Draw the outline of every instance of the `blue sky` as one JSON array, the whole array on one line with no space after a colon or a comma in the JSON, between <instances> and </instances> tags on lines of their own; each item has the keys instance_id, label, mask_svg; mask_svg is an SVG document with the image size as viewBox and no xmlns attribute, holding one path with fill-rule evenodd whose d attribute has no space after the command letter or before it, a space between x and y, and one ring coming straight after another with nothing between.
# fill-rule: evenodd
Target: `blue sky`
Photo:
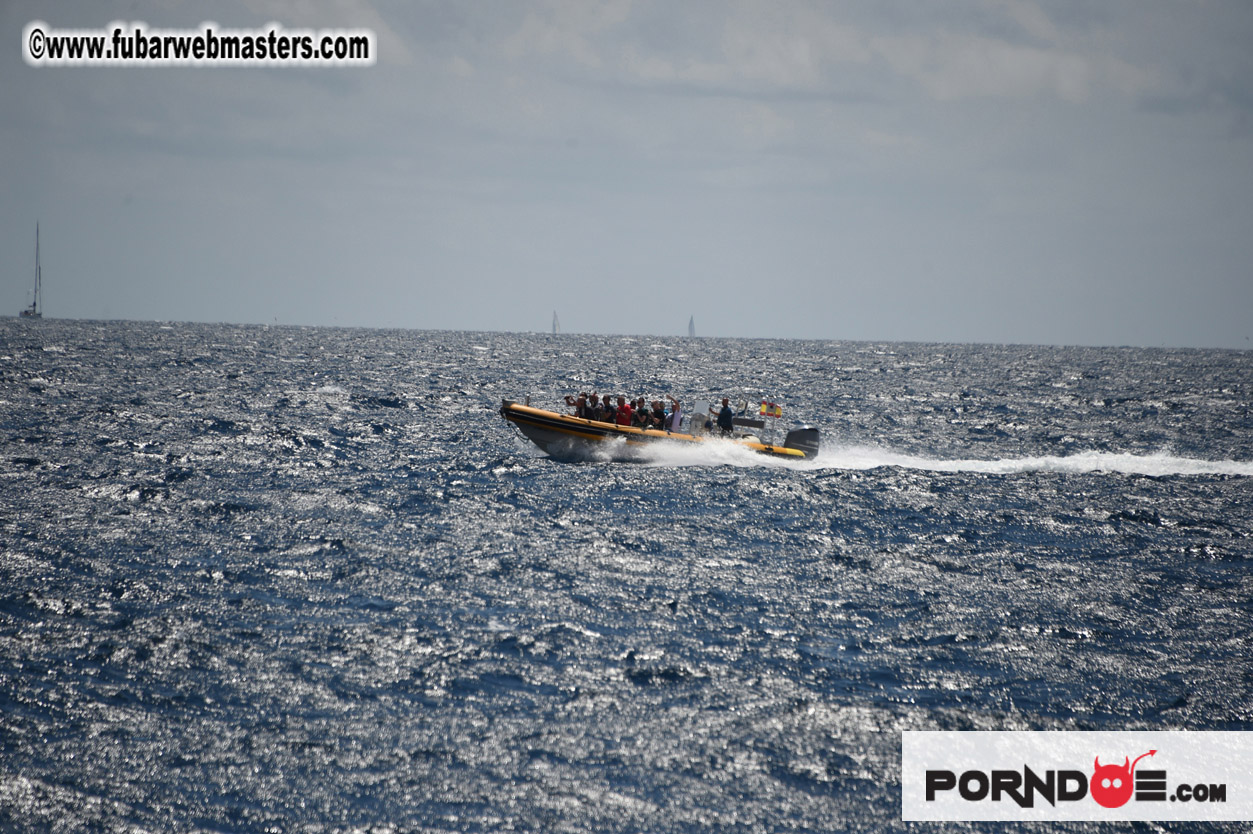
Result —
<instances>
[{"instance_id":1,"label":"blue sky","mask_svg":"<svg viewBox=\"0 0 1253 834\"><path fill-rule=\"evenodd\" d=\"M0 11L9 46L0 56L0 167L0 311L11 316L28 302L35 220L41 223L48 316L514 331L546 330L556 309L567 332L680 335L694 314L700 335L972 342L1253 347L1253 3L1225 2L961 0L939 4L880 2L639 2L217 3L211 8L141 2L8 3ZM378 63L368 68L33 68L22 62L19 35L35 19L57 28L102 28L116 20L189 30L207 19L225 27L370 28L378 35Z\"/></svg>"}]
</instances>

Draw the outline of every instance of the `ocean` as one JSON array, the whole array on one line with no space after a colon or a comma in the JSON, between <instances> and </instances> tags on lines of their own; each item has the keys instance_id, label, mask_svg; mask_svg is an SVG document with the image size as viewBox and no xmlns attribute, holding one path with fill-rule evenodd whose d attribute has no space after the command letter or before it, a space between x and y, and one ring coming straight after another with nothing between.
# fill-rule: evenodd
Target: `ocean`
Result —
<instances>
[{"instance_id":1,"label":"ocean","mask_svg":"<svg viewBox=\"0 0 1253 834\"><path fill-rule=\"evenodd\" d=\"M451 332L0 319L0 828L69 832L902 831L900 734L914 729L1253 730L1253 352ZM552 407L579 390L782 405L779 432L801 420L822 430L819 458L794 465L734 448L658 449L642 462L550 460L497 414L504 397ZM1068 830L1127 830L1123 823L1068 826ZM1232 823L1169 830L1244 830Z\"/></svg>"}]
</instances>

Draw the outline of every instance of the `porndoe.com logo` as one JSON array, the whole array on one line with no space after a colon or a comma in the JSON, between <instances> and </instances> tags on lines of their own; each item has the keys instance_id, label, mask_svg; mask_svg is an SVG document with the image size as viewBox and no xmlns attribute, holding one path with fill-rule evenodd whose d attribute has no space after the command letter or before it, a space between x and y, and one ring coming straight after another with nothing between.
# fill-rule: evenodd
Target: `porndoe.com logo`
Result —
<instances>
[{"instance_id":1,"label":"porndoe.com logo","mask_svg":"<svg viewBox=\"0 0 1253 834\"><path fill-rule=\"evenodd\" d=\"M963 799L970 802L991 801L1012 801L1024 808L1034 807L1036 800L1043 800L1054 806L1057 802L1080 801L1088 797L1104 808L1120 808L1130 800L1154 802L1167 800L1167 775L1165 770L1134 770L1140 759L1157 754L1151 750L1132 762L1128 756L1122 765L1101 763L1097 755L1090 779L1080 770L1047 770L1041 775L1025 763L1020 770L994 769L990 773L979 770L967 770L959 774L947 769L928 769L925 776L927 802L934 802L941 792L956 789ZM1226 802L1226 787L1224 783L1181 784L1169 797L1171 801Z\"/></svg>"},{"instance_id":2,"label":"porndoe.com logo","mask_svg":"<svg viewBox=\"0 0 1253 834\"><path fill-rule=\"evenodd\" d=\"M906 820L1253 820L1253 732L1004 732L904 732L902 738L902 818ZM1120 764L1110 752L1143 751L1134 757L1125 754Z\"/></svg>"}]
</instances>

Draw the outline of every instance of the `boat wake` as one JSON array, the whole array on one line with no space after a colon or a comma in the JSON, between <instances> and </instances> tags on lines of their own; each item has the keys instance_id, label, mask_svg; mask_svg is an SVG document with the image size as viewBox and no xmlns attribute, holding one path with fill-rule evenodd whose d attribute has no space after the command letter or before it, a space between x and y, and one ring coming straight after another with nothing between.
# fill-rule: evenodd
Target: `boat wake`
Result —
<instances>
[{"instance_id":1,"label":"boat wake","mask_svg":"<svg viewBox=\"0 0 1253 834\"><path fill-rule=\"evenodd\" d=\"M873 447L845 446L825 450L809 465L823 469L851 469L862 470L886 467L942 472L964 472L990 474L1012 474L1034 472L1051 472L1073 474L1096 473L1117 473L1151 476L1218 475L1253 476L1253 462L1225 460L1215 461L1180 457L1162 452L1144 455L1102 452L1083 452L1061 456L1050 455L988 460L974 459L938 459L904 454Z\"/></svg>"},{"instance_id":2,"label":"boat wake","mask_svg":"<svg viewBox=\"0 0 1253 834\"><path fill-rule=\"evenodd\" d=\"M921 471L1002 475L1038 472L1074 474L1113 473L1161 477L1167 476L1218 475L1253 477L1253 462L1226 460L1214 461L1176 456L1163 452L1141 455L1124 453L1084 452L1061 456L1050 455L995 459L946 459L906 454L875 446L842 445L825 448L812 460L794 462L769 459L734 444L712 442L696 447L679 448L658 446L640 452L640 459L646 464L656 466L702 466L771 467L806 470L852 470L861 471L890 467Z\"/></svg>"}]
</instances>

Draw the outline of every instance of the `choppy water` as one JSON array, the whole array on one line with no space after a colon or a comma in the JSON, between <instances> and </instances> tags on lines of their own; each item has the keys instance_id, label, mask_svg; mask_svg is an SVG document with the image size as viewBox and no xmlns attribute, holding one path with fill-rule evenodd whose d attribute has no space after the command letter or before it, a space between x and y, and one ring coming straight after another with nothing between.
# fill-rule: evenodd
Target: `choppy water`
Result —
<instances>
[{"instance_id":1,"label":"choppy water","mask_svg":"<svg viewBox=\"0 0 1253 834\"><path fill-rule=\"evenodd\" d=\"M15 830L751 831L900 829L899 752L902 729L1252 729L1253 353L672 339L0 320L0 825ZM793 466L734 450L662 450L647 464L549 461L495 413L501 398L530 394L537 405L585 388L654 396L774 398L824 432L819 460Z\"/></svg>"}]
</instances>

